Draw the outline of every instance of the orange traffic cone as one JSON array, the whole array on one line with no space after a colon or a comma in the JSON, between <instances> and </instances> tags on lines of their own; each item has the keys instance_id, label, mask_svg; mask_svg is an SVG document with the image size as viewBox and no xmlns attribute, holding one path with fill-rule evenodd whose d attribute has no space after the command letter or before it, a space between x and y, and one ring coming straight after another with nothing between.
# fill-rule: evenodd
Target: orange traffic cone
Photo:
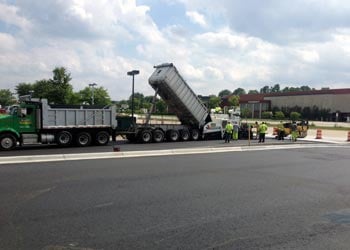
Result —
<instances>
[{"instance_id":1,"label":"orange traffic cone","mask_svg":"<svg viewBox=\"0 0 350 250\"><path fill-rule=\"evenodd\" d=\"M347 141L349 141L350 143L350 131L348 131L348 137Z\"/></svg>"},{"instance_id":2,"label":"orange traffic cone","mask_svg":"<svg viewBox=\"0 0 350 250\"><path fill-rule=\"evenodd\" d=\"M322 130L321 129L317 129L316 138L317 139L322 139Z\"/></svg>"}]
</instances>

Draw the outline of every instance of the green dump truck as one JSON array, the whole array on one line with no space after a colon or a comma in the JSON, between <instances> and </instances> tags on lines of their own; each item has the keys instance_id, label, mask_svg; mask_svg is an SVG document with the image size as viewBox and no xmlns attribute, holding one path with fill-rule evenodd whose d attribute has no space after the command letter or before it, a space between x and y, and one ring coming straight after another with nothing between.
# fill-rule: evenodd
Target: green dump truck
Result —
<instances>
[{"instance_id":1,"label":"green dump truck","mask_svg":"<svg viewBox=\"0 0 350 250\"><path fill-rule=\"evenodd\" d=\"M49 105L46 99L33 99L28 96L24 96L19 99L19 104L11 107L9 113L0 115L0 150L12 150L18 145L38 143L45 144L57 144L61 146L68 146L74 144L79 146L100 145L106 145L109 141L114 132L117 125L116 114L116 110L114 106L102 107L95 107L80 105Z\"/></svg>"}]
</instances>

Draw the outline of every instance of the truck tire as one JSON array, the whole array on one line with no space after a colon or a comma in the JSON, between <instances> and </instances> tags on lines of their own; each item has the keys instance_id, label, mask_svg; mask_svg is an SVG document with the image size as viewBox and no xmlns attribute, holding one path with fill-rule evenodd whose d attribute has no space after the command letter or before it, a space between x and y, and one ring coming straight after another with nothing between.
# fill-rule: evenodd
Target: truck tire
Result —
<instances>
[{"instance_id":1,"label":"truck tire","mask_svg":"<svg viewBox=\"0 0 350 250\"><path fill-rule=\"evenodd\" d=\"M69 146L71 144L72 140L72 134L70 132L66 131L61 131L57 134L56 138L57 144L59 144L61 146Z\"/></svg>"},{"instance_id":2,"label":"truck tire","mask_svg":"<svg viewBox=\"0 0 350 250\"><path fill-rule=\"evenodd\" d=\"M191 138L194 142L195 141L199 140L200 134L198 129L192 129L191 132Z\"/></svg>"},{"instance_id":3,"label":"truck tire","mask_svg":"<svg viewBox=\"0 0 350 250\"><path fill-rule=\"evenodd\" d=\"M86 132L81 132L77 135L76 140L76 144L81 147L85 147L90 145L91 143L91 137L90 133Z\"/></svg>"},{"instance_id":4,"label":"truck tire","mask_svg":"<svg viewBox=\"0 0 350 250\"><path fill-rule=\"evenodd\" d=\"M16 147L17 141L15 137L11 134L7 133L0 136L0 146L1 150L7 150L5 151L11 150Z\"/></svg>"},{"instance_id":5,"label":"truck tire","mask_svg":"<svg viewBox=\"0 0 350 250\"><path fill-rule=\"evenodd\" d=\"M154 142L159 143L159 142L163 142L164 140L164 138L165 136L163 131L159 129L157 129L153 131L153 138Z\"/></svg>"},{"instance_id":6,"label":"truck tire","mask_svg":"<svg viewBox=\"0 0 350 250\"><path fill-rule=\"evenodd\" d=\"M183 141L188 141L190 138L190 133L188 129L182 129L181 131L180 129L180 134L182 142Z\"/></svg>"},{"instance_id":7,"label":"truck tire","mask_svg":"<svg viewBox=\"0 0 350 250\"><path fill-rule=\"evenodd\" d=\"M95 139L95 144L100 146L108 144L109 140L110 140L110 136L108 132L104 131L100 131L96 134Z\"/></svg>"},{"instance_id":8,"label":"truck tire","mask_svg":"<svg viewBox=\"0 0 350 250\"><path fill-rule=\"evenodd\" d=\"M174 142L179 140L180 136L179 131L174 129L170 129L172 130L168 130L167 133L167 139L170 141Z\"/></svg>"},{"instance_id":9,"label":"truck tire","mask_svg":"<svg viewBox=\"0 0 350 250\"><path fill-rule=\"evenodd\" d=\"M141 131L140 135L140 139L142 143L150 143L152 140L152 132L149 130L144 130L142 131Z\"/></svg>"}]
</instances>

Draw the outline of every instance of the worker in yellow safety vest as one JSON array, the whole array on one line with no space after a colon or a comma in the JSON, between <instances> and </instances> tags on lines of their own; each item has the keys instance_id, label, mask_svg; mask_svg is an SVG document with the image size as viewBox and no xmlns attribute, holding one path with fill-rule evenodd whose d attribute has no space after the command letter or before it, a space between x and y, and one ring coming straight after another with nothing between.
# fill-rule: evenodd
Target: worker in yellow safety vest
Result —
<instances>
[{"instance_id":1,"label":"worker in yellow safety vest","mask_svg":"<svg viewBox=\"0 0 350 250\"><path fill-rule=\"evenodd\" d=\"M261 122L263 123L259 126L259 133L260 131L259 138L259 143L263 142L264 144L265 140L265 134L267 133L268 127L265 122Z\"/></svg>"},{"instance_id":2,"label":"worker in yellow safety vest","mask_svg":"<svg viewBox=\"0 0 350 250\"><path fill-rule=\"evenodd\" d=\"M225 143L228 142L226 143L230 143L230 138L231 140L233 130L233 126L229 120L227 124L225 127L225 133L224 135L225 139Z\"/></svg>"},{"instance_id":3,"label":"worker in yellow safety vest","mask_svg":"<svg viewBox=\"0 0 350 250\"><path fill-rule=\"evenodd\" d=\"M278 140L284 140L285 133L283 123L281 120L280 123L278 126Z\"/></svg>"}]
</instances>

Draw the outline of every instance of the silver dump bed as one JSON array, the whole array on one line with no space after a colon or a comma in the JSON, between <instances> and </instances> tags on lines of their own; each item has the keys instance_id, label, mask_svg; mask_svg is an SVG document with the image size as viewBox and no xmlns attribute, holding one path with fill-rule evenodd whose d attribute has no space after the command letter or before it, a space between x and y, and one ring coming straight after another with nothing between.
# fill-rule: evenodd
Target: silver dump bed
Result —
<instances>
[{"instance_id":1,"label":"silver dump bed","mask_svg":"<svg viewBox=\"0 0 350 250\"><path fill-rule=\"evenodd\" d=\"M101 127L112 128L116 127L117 123L116 118L116 108L113 106L106 108L96 109L79 107L75 108L53 108L47 104L47 99L42 99L42 114L37 114L38 116L42 115L42 127L46 129L61 128L97 128Z\"/></svg>"},{"instance_id":2,"label":"silver dump bed","mask_svg":"<svg viewBox=\"0 0 350 250\"><path fill-rule=\"evenodd\" d=\"M155 69L154 73L150 76L149 80L149 84L156 90L158 94L166 103L177 116L181 123L185 125L198 126L200 127L205 125L209 113L206 107L197 96L182 77L177 70L175 66L171 63L166 63L154 67Z\"/></svg>"}]
</instances>

